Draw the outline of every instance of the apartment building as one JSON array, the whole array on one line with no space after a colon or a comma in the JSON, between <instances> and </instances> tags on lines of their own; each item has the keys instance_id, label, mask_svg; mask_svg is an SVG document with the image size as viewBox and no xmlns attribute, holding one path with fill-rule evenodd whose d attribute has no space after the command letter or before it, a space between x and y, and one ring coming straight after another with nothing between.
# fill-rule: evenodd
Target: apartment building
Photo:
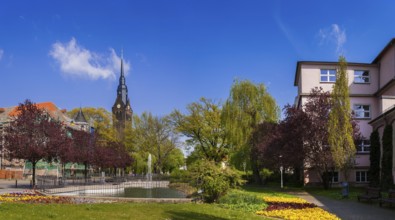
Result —
<instances>
[{"instance_id":1,"label":"apartment building","mask_svg":"<svg viewBox=\"0 0 395 220\"><path fill-rule=\"evenodd\" d=\"M368 182L368 171L370 164L369 156L370 148L370 143L369 138L373 129L378 129L381 137L386 124L390 123L394 125L395 119L395 38L391 40L371 63L358 63L348 62L347 70L349 82L350 100L351 107L354 112L354 118L358 123L363 140L357 143L357 151L355 169L350 173L349 182L358 185L366 185ZM300 108L306 102L312 88L317 87L321 87L326 91L331 91L336 80L336 71L339 63L335 62L297 61L294 85L298 88L298 94L295 100L295 105ZM321 180L314 171L306 169L304 180L305 184L313 184ZM343 181L342 177L339 172L335 172L332 181L338 183ZM393 176L395 176L395 167L393 167Z\"/></svg>"}]
</instances>

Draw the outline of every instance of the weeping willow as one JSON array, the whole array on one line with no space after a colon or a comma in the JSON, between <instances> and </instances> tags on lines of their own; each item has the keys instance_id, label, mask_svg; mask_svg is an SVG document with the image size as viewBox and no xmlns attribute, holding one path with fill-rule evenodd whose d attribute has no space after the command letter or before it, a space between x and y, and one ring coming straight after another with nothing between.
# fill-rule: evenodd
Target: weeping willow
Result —
<instances>
[{"instance_id":1,"label":"weeping willow","mask_svg":"<svg viewBox=\"0 0 395 220\"><path fill-rule=\"evenodd\" d=\"M232 153L230 162L239 169L250 168L251 166L251 144L252 134L257 125L265 121L272 122L277 122L280 112L275 100L268 92L264 84L254 84L247 80L240 81L236 80L233 84L228 98L224 105L222 117L226 127L230 139L232 143Z\"/></svg>"}]
</instances>

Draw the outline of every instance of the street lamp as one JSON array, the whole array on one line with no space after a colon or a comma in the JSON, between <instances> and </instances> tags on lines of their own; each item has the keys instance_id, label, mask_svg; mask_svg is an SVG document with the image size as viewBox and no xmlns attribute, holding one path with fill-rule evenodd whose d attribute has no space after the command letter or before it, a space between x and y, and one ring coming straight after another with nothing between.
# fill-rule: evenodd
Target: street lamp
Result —
<instances>
[{"instance_id":1,"label":"street lamp","mask_svg":"<svg viewBox=\"0 0 395 220\"><path fill-rule=\"evenodd\" d=\"M280 170L281 184L281 189L283 189L283 172L282 159L282 155L279 156L280 160Z\"/></svg>"}]
</instances>

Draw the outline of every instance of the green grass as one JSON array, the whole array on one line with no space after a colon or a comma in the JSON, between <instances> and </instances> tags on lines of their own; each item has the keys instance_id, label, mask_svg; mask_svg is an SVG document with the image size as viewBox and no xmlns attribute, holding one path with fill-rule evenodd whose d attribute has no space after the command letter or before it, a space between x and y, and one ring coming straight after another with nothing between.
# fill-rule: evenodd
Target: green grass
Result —
<instances>
[{"instance_id":1,"label":"green grass","mask_svg":"<svg viewBox=\"0 0 395 220\"><path fill-rule=\"evenodd\" d=\"M343 198L341 192L341 188L334 188L328 189L326 190L321 187L319 188L306 188L306 191L313 195L324 196L332 199L339 200L345 200L343 199L352 200L357 200L357 197L358 195L363 193L364 192L364 188L358 187L350 187L349 192L349 197L347 198Z\"/></svg>"},{"instance_id":2,"label":"green grass","mask_svg":"<svg viewBox=\"0 0 395 220\"><path fill-rule=\"evenodd\" d=\"M222 208L217 205L187 203L189 204L168 204L146 203L123 203L101 204L80 204L82 205L54 204L47 205L39 204L27 204L5 203L0 203L0 219L7 219L11 220L16 219L65 219L94 219L96 220L103 219L107 220L112 219L155 220L188 220L192 219L199 220L205 220L250 219L252 220L257 219L261 220L266 218L254 214L243 211L239 211Z\"/></svg>"},{"instance_id":3,"label":"green grass","mask_svg":"<svg viewBox=\"0 0 395 220\"><path fill-rule=\"evenodd\" d=\"M290 189L282 191L279 187L278 189L276 188L268 187L256 185L246 185L242 187L242 189L245 193L246 192L262 197L266 196L270 196L289 197L296 197L287 193L289 190ZM298 189L299 191L301 190L299 189Z\"/></svg>"}]
</instances>

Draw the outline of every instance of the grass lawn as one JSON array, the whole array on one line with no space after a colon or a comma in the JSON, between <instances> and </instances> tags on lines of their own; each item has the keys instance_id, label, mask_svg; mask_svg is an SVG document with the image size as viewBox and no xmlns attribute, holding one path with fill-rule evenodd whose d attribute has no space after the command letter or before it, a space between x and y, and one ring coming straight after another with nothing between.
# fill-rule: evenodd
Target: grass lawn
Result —
<instances>
[{"instance_id":1,"label":"grass lawn","mask_svg":"<svg viewBox=\"0 0 395 220\"><path fill-rule=\"evenodd\" d=\"M282 192L281 193L281 189L265 187L257 185L246 185L242 187L242 190L249 193L254 194L260 197L271 196L290 197L296 197L292 195L286 193L286 191Z\"/></svg>"},{"instance_id":2,"label":"grass lawn","mask_svg":"<svg viewBox=\"0 0 395 220\"><path fill-rule=\"evenodd\" d=\"M339 200L344 199L353 200L357 200L357 197L358 195L363 193L364 192L364 188L362 187L350 187L349 190L349 197L347 198L343 198L341 192L341 188L331 188L326 190L321 187L316 187L318 188L306 188L306 191L313 195L323 196L334 199Z\"/></svg>"},{"instance_id":3,"label":"grass lawn","mask_svg":"<svg viewBox=\"0 0 395 220\"><path fill-rule=\"evenodd\" d=\"M77 205L63 204L28 204L6 203L0 203L0 219L5 219L9 220L16 219L73 219L104 219L109 220L109 219L158 220L209 220L214 219L218 220L235 219L257 219L261 220L266 218L255 214L241 211L236 211L219 207L214 204L196 204L192 203L184 204L168 204L146 203L130 203L84 204Z\"/></svg>"}]
</instances>

